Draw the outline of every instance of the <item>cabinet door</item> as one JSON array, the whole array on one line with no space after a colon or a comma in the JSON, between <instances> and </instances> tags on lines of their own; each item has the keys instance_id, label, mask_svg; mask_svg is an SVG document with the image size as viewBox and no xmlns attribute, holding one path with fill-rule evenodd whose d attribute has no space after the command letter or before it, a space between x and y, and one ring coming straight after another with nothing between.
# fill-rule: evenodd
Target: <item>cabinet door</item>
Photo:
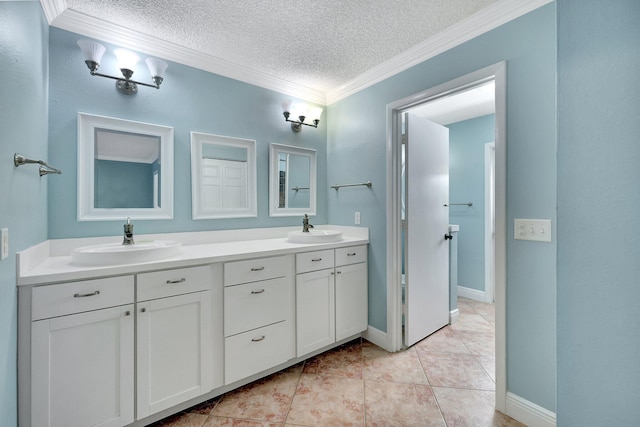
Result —
<instances>
[{"instance_id":1,"label":"cabinet door","mask_svg":"<svg viewBox=\"0 0 640 427\"><path fill-rule=\"evenodd\" d=\"M81 427L94 426L109 427L122 426L134 422L134 327L133 304L32 322L32 393L31 406L33 426L60 427Z\"/></svg>"},{"instance_id":2,"label":"cabinet door","mask_svg":"<svg viewBox=\"0 0 640 427\"><path fill-rule=\"evenodd\" d=\"M137 418L140 419L210 391L213 384L212 338L211 323L211 304L210 291L205 291L137 303Z\"/></svg>"},{"instance_id":3,"label":"cabinet door","mask_svg":"<svg viewBox=\"0 0 640 427\"><path fill-rule=\"evenodd\" d=\"M297 356L299 357L335 342L335 304L334 275L333 268L296 275L296 316Z\"/></svg>"},{"instance_id":4,"label":"cabinet door","mask_svg":"<svg viewBox=\"0 0 640 427\"><path fill-rule=\"evenodd\" d=\"M335 283L336 327L336 340L338 341L359 333L367 329L368 323L368 304L367 263L359 263L336 268Z\"/></svg>"}]
</instances>

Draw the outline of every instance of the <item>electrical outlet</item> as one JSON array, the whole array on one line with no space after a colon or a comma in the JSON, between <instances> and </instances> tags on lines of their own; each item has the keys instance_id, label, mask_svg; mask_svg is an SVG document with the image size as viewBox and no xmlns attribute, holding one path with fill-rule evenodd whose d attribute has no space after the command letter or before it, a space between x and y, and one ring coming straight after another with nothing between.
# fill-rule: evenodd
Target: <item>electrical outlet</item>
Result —
<instances>
[{"instance_id":1,"label":"electrical outlet","mask_svg":"<svg viewBox=\"0 0 640 427\"><path fill-rule=\"evenodd\" d=\"M551 242L551 220L529 219L514 219L514 238L517 240L525 240L545 242Z\"/></svg>"},{"instance_id":2,"label":"electrical outlet","mask_svg":"<svg viewBox=\"0 0 640 427\"><path fill-rule=\"evenodd\" d=\"M0 233L0 260L3 260L7 258L9 254L9 239L8 228L3 228Z\"/></svg>"},{"instance_id":3,"label":"electrical outlet","mask_svg":"<svg viewBox=\"0 0 640 427\"><path fill-rule=\"evenodd\" d=\"M356 225L360 225L361 221L361 217L360 212L355 212L355 223Z\"/></svg>"}]
</instances>

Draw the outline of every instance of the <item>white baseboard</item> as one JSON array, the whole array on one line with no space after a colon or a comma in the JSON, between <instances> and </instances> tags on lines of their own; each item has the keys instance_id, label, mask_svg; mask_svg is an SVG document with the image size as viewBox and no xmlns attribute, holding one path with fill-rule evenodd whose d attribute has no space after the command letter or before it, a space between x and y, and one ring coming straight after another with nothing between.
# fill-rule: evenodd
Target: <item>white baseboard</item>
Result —
<instances>
[{"instance_id":1,"label":"white baseboard","mask_svg":"<svg viewBox=\"0 0 640 427\"><path fill-rule=\"evenodd\" d=\"M458 296L474 300L476 301L485 302L485 292L461 286L457 287Z\"/></svg>"},{"instance_id":2,"label":"white baseboard","mask_svg":"<svg viewBox=\"0 0 640 427\"><path fill-rule=\"evenodd\" d=\"M452 325L456 323L459 319L459 309L456 308L456 309L450 311L449 314L449 324Z\"/></svg>"},{"instance_id":3,"label":"white baseboard","mask_svg":"<svg viewBox=\"0 0 640 427\"><path fill-rule=\"evenodd\" d=\"M556 414L517 395L507 392L506 401L506 414L513 418L530 427L556 427Z\"/></svg>"},{"instance_id":4,"label":"white baseboard","mask_svg":"<svg viewBox=\"0 0 640 427\"><path fill-rule=\"evenodd\" d=\"M372 343L390 352L394 350L389 348L388 342L388 334L377 329L369 325L366 331L362 332L362 337Z\"/></svg>"}]
</instances>

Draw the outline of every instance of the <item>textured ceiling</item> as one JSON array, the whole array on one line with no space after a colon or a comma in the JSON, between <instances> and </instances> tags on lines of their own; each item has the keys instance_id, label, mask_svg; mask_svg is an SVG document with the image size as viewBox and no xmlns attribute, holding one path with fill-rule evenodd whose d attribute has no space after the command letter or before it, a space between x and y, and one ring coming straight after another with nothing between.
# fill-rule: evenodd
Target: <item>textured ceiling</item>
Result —
<instances>
[{"instance_id":1,"label":"textured ceiling","mask_svg":"<svg viewBox=\"0 0 640 427\"><path fill-rule=\"evenodd\" d=\"M66 0L66 7L81 14L96 18L181 46L201 52L251 70L258 70L279 79L324 92L334 89L494 3L499 0L305 0L192 0L188 1L154 0Z\"/></svg>"}]
</instances>

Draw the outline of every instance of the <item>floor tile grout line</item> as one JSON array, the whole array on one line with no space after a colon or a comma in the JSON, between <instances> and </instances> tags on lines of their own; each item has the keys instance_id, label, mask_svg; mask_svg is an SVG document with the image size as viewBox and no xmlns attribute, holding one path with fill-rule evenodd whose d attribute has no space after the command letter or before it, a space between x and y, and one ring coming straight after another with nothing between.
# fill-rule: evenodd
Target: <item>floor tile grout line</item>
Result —
<instances>
[{"instance_id":1,"label":"floor tile grout line","mask_svg":"<svg viewBox=\"0 0 640 427\"><path fill-rule=\"evenodd\" d=\"M308 359L302 362L302 366L298 375L298 377L289 405L284 418L283 425L286 425L293 403L293 402L298 391L298 387L300 383L304 369Z\"/></svg>"}]
</instances>

